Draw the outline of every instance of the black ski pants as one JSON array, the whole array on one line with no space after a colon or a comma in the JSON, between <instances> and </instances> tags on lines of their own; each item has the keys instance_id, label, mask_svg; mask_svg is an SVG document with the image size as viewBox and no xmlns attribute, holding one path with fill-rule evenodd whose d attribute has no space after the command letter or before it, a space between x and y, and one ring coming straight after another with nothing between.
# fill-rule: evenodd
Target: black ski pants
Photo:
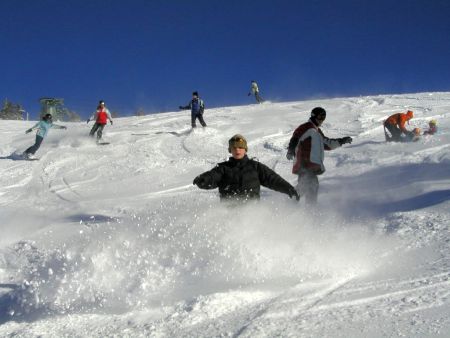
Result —
<instances>
[{"instance_id":1,"label":"black ski pants","mask_svg":"<svg viewBox=\"0 0 450 338\"><path fill-rule=\"evenodd\" d=\"M35 154L35 153L40 147L43 140L43 137L38 135L36 135L35 144L31 146L27 149L25 151L26 154Z\"/></svg>"},{"instance_id":2,"label":"black ski pants","mask_svg":"<svg viewBox=\"0 0 450 338\"><path fill-rule=\"evenodd\" d=\"M264 102L264 101L260 95L259 96L259 92L256 92L255 94L255 98L258 103L260 103Z\"/></svg>"},{"instance_id":3,"label":"black ski pants","mask_svg":"<svg viewBox=\"0 0 450 338\"><path fill-rule=\"evenodd\" d=\"M102 133L105 126L105 124L100 124L96 122L93 126L89 134L92 138L97 131L97 138L98 140L102 138Z\"/></svg>"},{"instance_id":4,"label":"black ski pants","mask_svg":"<svg viewBox=\"0 0 450 338\"><path fill-rule=\"evenodd\" d=\"M388 123L387 122L384 126L389 132L391 135L391 136L388 140L388 136L386 134L386 141L390 141L397 142L401 141L401 137L402 131L395 125Z\"/></svg>"},{"instance_id":5,"label":"black ski pants","mask_svg":"<svg viewBox=\"0 0 450 338\"><path fill-rule=\"evenodd\" d=\"M203 127L206 127L206 124L203 118L203 114L202 114L191 113L191 124L192 128L195 128L196 126L196 121L197 117L200 123Z\"/></svg>"}]
</instances>

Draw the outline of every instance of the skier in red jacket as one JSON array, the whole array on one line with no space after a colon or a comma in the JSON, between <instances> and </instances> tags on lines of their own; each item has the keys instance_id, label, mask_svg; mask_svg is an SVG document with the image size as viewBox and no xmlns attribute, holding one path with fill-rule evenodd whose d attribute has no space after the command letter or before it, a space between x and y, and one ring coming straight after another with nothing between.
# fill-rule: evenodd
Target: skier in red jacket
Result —
<instances>
[{"instance_id":1,"label":"skier in red jacket","mask_svg":"<svg viewBox=\"0 0 450 338\"><path fill-rule=\"evenodd\" d=\"M347 136L342 138L332 139L325 136L320 128L326 117L326 110L320 107L316 107L311 112L311 116L309 121L299 126L294 132L290 140L286 157L290 160L295 158L295 161L292 172L298 176L298 181L297 190L300 196L305 196L306 203L310 205L316 204L318 196L319 181L317 176L325 173L324 160L324 150L331 150L352 142L352 138Z\"/></svg>"},{"instance_id":2,"label":"skier in red jacket","mask_svg":"<svg viewBox=\"0 0 450 338\"><path fill-rule=\"evenodd\" d=\"M110 122L112 126L113 122L109 110L106 108L104 100L100 100L96 111L87 121L88 124L91 120L95 120L95 123L91 130L89 134L92 138L97 131L97 142L99 142L102 137L102 133L104 128L107 123L108 119Z\"/></svg>"}]
</instances>

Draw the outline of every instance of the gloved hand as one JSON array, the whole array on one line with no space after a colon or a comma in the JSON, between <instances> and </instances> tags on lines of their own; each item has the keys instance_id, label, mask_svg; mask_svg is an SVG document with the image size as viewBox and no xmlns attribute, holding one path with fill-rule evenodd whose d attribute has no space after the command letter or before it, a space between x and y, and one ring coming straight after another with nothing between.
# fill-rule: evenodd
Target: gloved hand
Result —
<instances>
[{"instance_id":1,"label":"gloved hand","mask_svg":"<svg viewBox=\"0 0 450 338\"><path fill-rule=\"evenodd\" d=\"M352 138L348 136L346 137L340 138L339 141L340 145L347 144L345 143L351 144L352 142Z\"/></svg>"},{"instance_id":2,"label":"gloved hand","mask_svg":"<svg viewBox=\"0 0 450 338\"><path fill-rule=\"evenodd\" d=\"M250 94L252 93L248 93L248 96L252 95Z\"/></svg>"},{"instance_id":3,"label":"gloved hand","mask_svg":"<svg viewBox=\"0 0 450 338\"><path fill-rule=\"evenodd\" d=\"M287 155L286 153L286 158L289 160L291 160L295 158L295 152L291 150L288 150Z\"/></svg>"},{"instance_id":4,"label":"gloved hand","mask_svg":"<svg viewBox=\"0 0 450 338\"><path fill-rule=\"evenodd\" d=\"M200 176L197 176L193 181L193 185L198 185L196 186L200 187L204 185L206 181L204 177Z\"/></svg>"},{"instance_id":5,"label":"gloved hand","mask_svg":"<svg viewBox=\"0 0 450 338\"><path fill-rule=\"evenodd\" d=\"M113 125L113 121L111 120L110 119L110 124Z\"/></svg>"},{"instance_id":6,"label":"gloved hand","mask_svg":"<svg viewBox=\"0 0 450 338\"><path fill-rule=\"evenodd\" d=\"M32 130L31 128L27 130L26 131L25 133L27 134L33 131Z\"/></svg>"},{"instance_id":7,"label":"gloved hand","mask_svg":"<svg viewBox=\"0 0 450 338\"><path fill-rule=\"evenodd\" d=\"M61 128L66 130L68 128L66 126L62 126Z\"/></svg>"},{"instance_id":8,"label":"gloved hand","mask_svg":"<svg viewBox=\"0 0 450 338\"><path fill-rule=\"evenodd\" d=\"M183 106L179 106L179 109L184 109L184 107Z\"/></svg>"},{"instance_id":9,"label":"gloved hand","mask_svg":"<svg viewBox=\"0 0 450 338\"><path fill-rule=\"evenodd\" d=\"M89 123L90 121L90 119L87 119L86 123Z\"/></svg>"},{"instance_id":10,"label":"gloved hand","mask_svg":"<svg viewBox=\"0 0 450 338\"><path fill-rule=\"evenodd\" d=\"M294 187L291 186L288 192L289 197L291 198L295 197L298 202L300 199L300 197L297 191Z\"/></svg>"}]
</instances>

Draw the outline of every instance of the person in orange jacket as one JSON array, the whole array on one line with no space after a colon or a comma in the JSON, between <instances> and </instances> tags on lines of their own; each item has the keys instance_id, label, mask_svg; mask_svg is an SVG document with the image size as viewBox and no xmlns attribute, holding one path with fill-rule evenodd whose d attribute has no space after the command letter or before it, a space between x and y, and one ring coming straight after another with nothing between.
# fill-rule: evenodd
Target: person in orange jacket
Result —
<instances>
[{"instance_id":1,"label":"person in orange jacket","mask_svg":"<svg viewBox=\"0 0 450 338\"><path fill-rule=\"evenodd\" d=\"M414 115L412 111L409 110L405 113L400 113L394 114L389 117L384 121L385 137L387 142L400 142L402 134L408 137L412 137L414 133L413 131L408 131L405 126L406 122L413 118ZM390 135L386 132L389 131Z\"/></svg>"}]
</instances>

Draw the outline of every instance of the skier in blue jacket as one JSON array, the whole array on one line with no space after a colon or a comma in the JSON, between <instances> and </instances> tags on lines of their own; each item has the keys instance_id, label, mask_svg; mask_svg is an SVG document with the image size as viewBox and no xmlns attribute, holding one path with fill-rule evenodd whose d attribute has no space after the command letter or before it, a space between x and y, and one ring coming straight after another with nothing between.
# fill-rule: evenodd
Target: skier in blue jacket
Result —
<instances>
[{"instance_id":1,"label":"skier in blue jacket","mask_svg":"<svg viewBox=\"0 0 450 338\"><path fill-rule=\"evenodd\" d=\"M205 127L207 126L203 118L204 108L205 108L203 100L200 99L199 96L198 92L194 91L192 95L192 99L190 102L187 106L179 106L179 109L184 110L191 110L191 122L192 128L196 128L196 119L198 118L199 121L202 126Z\"/></svg>"},{"instance_id":2,"label":"skier in blue jacket","mask_svg":"<svg viewBox=\"0 0 450 338\"><path fill-rule=\"evenodd\" d=\"M43 140L46 136L50 128L67 129L67 127L54 124L52 120L52 115L48 113L42 117L42 120L37 123L31 128L25 131L27 134L31 132L35 129L37 129L35 144L30 147L23 153L24 157L28 158L36 152L40 147Z\"/></svg>"}]
</instances>

